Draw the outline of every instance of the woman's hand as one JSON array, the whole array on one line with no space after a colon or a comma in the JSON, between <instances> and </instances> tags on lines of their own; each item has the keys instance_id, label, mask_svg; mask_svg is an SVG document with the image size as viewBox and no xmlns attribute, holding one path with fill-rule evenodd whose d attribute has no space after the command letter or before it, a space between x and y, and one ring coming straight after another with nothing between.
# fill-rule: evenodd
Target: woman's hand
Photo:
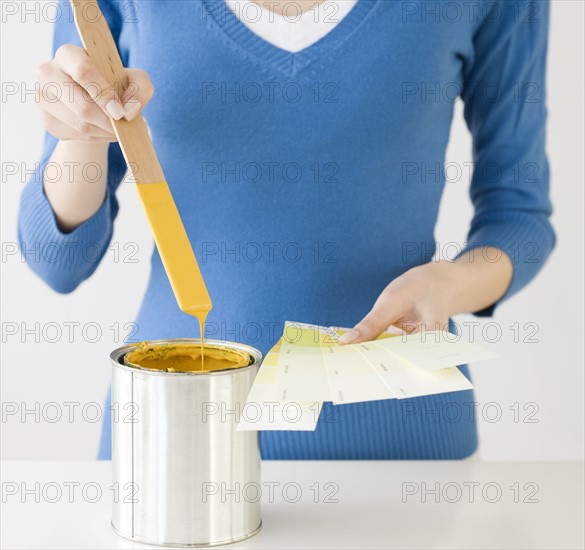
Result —
<instances>
[{"instance_id":1,"label":"woman's hand","mask_svg":"<svg viewBox=\"0 0 585 550\"><path fill-rule=\"evenodd\" d=\"M144 71L136 69L126 69L130 84L120 98L118 94L119 90L112 89L100 74L97 68L84 49L73 45L63 45L57 51L54 59L40 65L37 70L37 76L40 84L37 101L41 111L43 123L48 132L61 140L113 142L117 140L112 128L111 119L119 120L123 118L131 121L138 116L152 97L154 90L149 77Z\"/></svg>"},{"instance_id":2,"label":"woman's hand","mask_svg":"<svg viewBox=\"0 0 585 550\"><path fill-rule=\"evenodd\" d=\"M153 86L147 74L143 70L125 69L130 83L124 92L111 88L102 77L94 63L82 48L72 45L63 45L57 51L54 59L39 66L37 72L40 83L37 101L41 111L43 123L47 131L60 140L47 165L56 165L62 168L50 178L43 175L44 192L52 208L58 226L62 232L70 232L94 215L104 202L107 184L109 143L117 140L113 130L112 119L134 120L140 113L153 96ZM90 181L86 180L85 169L89 165L93 171L98 167L97 176Z\"/></svg>"},{"instance_id":3,"label":"woman's hand","mask_svg":"<svg viewBox=\"0 0 585 550\"><path fill-rule=\"evenodd\" d=\"M510 283L512 275L512 264L510 258L499 249L491 247L472 250L454 262L442 261L425 264L411 269L390 283L378 298L369 314L351 330L340 337L340 345L373 340L392 325L409 333L424 330L448 330L448 321L451 316L460 313L478 311L495 303L504 294Z\"/></svg>"}]
</instances>

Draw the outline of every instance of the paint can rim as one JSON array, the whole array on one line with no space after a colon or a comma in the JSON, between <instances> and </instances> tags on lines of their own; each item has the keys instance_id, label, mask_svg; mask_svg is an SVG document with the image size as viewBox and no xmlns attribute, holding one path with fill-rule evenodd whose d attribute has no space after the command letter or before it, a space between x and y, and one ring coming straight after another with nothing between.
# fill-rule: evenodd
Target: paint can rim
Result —
<instances>
[{"instance_id":1,"label":"paint can rim","mask_svg":"<svg viewBox=\"0 0 585 550\"><path fill-rule=\"evenodd\" d=\"M258 368L263 359L262 353L257 349L248 345L235 342L216 340L205 340L205 345L209 345L213 347L221 347L249 354L251 361L249 365L241 367L231 367L219 370L203 372L191 371L193 372L170 372L144 368L145 367L126 365L123 360L126 354L135 350L138 346L146 344L151 345L161 345L184 344L199 345L201 341L199 338L178 338L176 339L170 339L150 340L126 344L114 350L110 354L110 358L114 367L122 369L134 373L140 373L155 376L194 377L219 376L232 374L235 372L244 372L249 370Z\"/></svg>"}]
</instances>

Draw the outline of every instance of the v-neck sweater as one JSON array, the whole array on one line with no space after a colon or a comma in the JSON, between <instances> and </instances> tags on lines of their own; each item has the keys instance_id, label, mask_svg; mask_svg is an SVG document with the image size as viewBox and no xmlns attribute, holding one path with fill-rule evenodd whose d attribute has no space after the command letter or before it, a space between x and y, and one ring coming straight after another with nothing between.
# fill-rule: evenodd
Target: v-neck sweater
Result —
<instances>
[{"instance_id":1,"label":"v-neck sweater","mask_svg":"<svg viewBox=\"0 0 585 550\"><path fill-rule=\"evenodd\" d=\"M237 18L253 32L267 42L279 48L289 52L296 53L312 45L325 36L348 14L355 5L358 0L326 0L320 3L315 2L312 8L301 14L299 4L292 2L287 3L282 14L278 13L269 5L267 10L253 0L225 0L225 2Z\"/></svg>"},{"instance_id":2,"label":"v-neck sweater","mask_svg":"<svg viewBox=\"0 0 585 550\"><path fill-rule=\"evenodd\" d=\"M457 185L465 193L465 179L447 183L443 167L455 101L464 100L464 114L474 140L474 165L469 191L476 212L461 252L494 245L510 256L515 269L503 301L516 293L538 273L554 246L555 236L550 223L549 174L545 148L545 65L547 45L548 3L529 0L466 2L360 0L347 16L321 40L297 53L286 52L262 40L236 18L222 0L138 2L135 15L123 9L124 3L100 0L126 66L147 70L157 92L144 112L167 179L215 304L208 320L208 338L245 342L266 352L279 337L285 320L350 327L366 314L386 285L409 269L430 261L437 247L434 230L444 185ZM405 400L386 400L327 408L314 432L278 431L261 433L262 457L272 459L457 459L473 453L478 442L472 390ZM107 194L101 209L71 233L61 233L43 189L42 172L58 141L48 134L39 166L22 193L18 232L24 250L47 249L67 251L61 255L27 254L28 265L57 292L69 293L94 273L111 240L115 218L120 214L116 193L126 169L118 144L110 145ZM141 340L198 336L197 320L179 311L157 250L152 254L150 278L132 338ZM64 43L80 43L65 1L55 31L55 48ZM100 457L109 457L109 421L106 417ZM477 314L492 315L495 305Z\"/></svg>"}]
</instances>

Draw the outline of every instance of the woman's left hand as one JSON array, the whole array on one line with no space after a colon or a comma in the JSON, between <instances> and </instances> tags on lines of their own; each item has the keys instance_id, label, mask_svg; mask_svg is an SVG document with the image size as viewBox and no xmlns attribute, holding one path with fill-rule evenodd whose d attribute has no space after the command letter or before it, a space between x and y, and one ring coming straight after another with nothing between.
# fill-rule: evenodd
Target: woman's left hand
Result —
<instances>
[{"instance_id":1,"label":"woman's left hand","mask_svg":"<svg viewBox=\"0 0 585 550\"><path fill-rule=\"evenodd\" d=\"M341 336L339 343L344 344L356 343L373 340L389 327L394 326L407 332L422 330L435 330L446 329L450 315L449 308L449 299L447 290L448 278L442 263L432 263L413 268L392 281L384 290L375 303L368 315L350 331Z\"/></svg>"},{"instance_id":2,"label":"woman's left hand","mask_svg":"<svg viewBox=\"0 0 585 550\"><path fill-rule=\"evenodd\" d=\"M340 345L373 340L392 325L406 332L412 332L424 330L448 330L449 317L458 313L477 311L494 304L504 294L510 283L513 269L510 258L498 249L491 247L484 247L467 253L454 262L446 261L431 262L411 269L391 282L383 291L366 317L351 330L342 335L339 341Z\"/></svg>"}]
</instances>

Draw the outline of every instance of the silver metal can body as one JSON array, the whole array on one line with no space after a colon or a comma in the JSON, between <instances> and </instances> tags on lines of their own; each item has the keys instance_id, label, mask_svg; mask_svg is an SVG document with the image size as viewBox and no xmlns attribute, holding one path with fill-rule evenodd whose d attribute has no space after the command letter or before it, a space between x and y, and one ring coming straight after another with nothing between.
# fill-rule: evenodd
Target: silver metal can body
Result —
<instances>
[{"instance_id":1,"label":"silver metal can body","mask_svg":"<svg viewBox=\"0 0 585 550\"><path fill-rule=\"evenodd\" d=\"M161 545L206 546L235 542L253 536L261 527L260 499L246 497L256 493L249 488L260 487L261 462L258 433L253 431L236 432L237 416L243 407L262 359L259 350L240 344L208 341L205 344L215 344L249 354L252 362L249 366L206 373L186 373L149 370L130 367L123 364L125 354L136 349L135 345L124 346L112 352L112 452L114 495L112 526L120 535L137 541ZM199 340L178 339L169 341L153 341L152 344L193 343Z\"/></svg>"}]
</instances>

